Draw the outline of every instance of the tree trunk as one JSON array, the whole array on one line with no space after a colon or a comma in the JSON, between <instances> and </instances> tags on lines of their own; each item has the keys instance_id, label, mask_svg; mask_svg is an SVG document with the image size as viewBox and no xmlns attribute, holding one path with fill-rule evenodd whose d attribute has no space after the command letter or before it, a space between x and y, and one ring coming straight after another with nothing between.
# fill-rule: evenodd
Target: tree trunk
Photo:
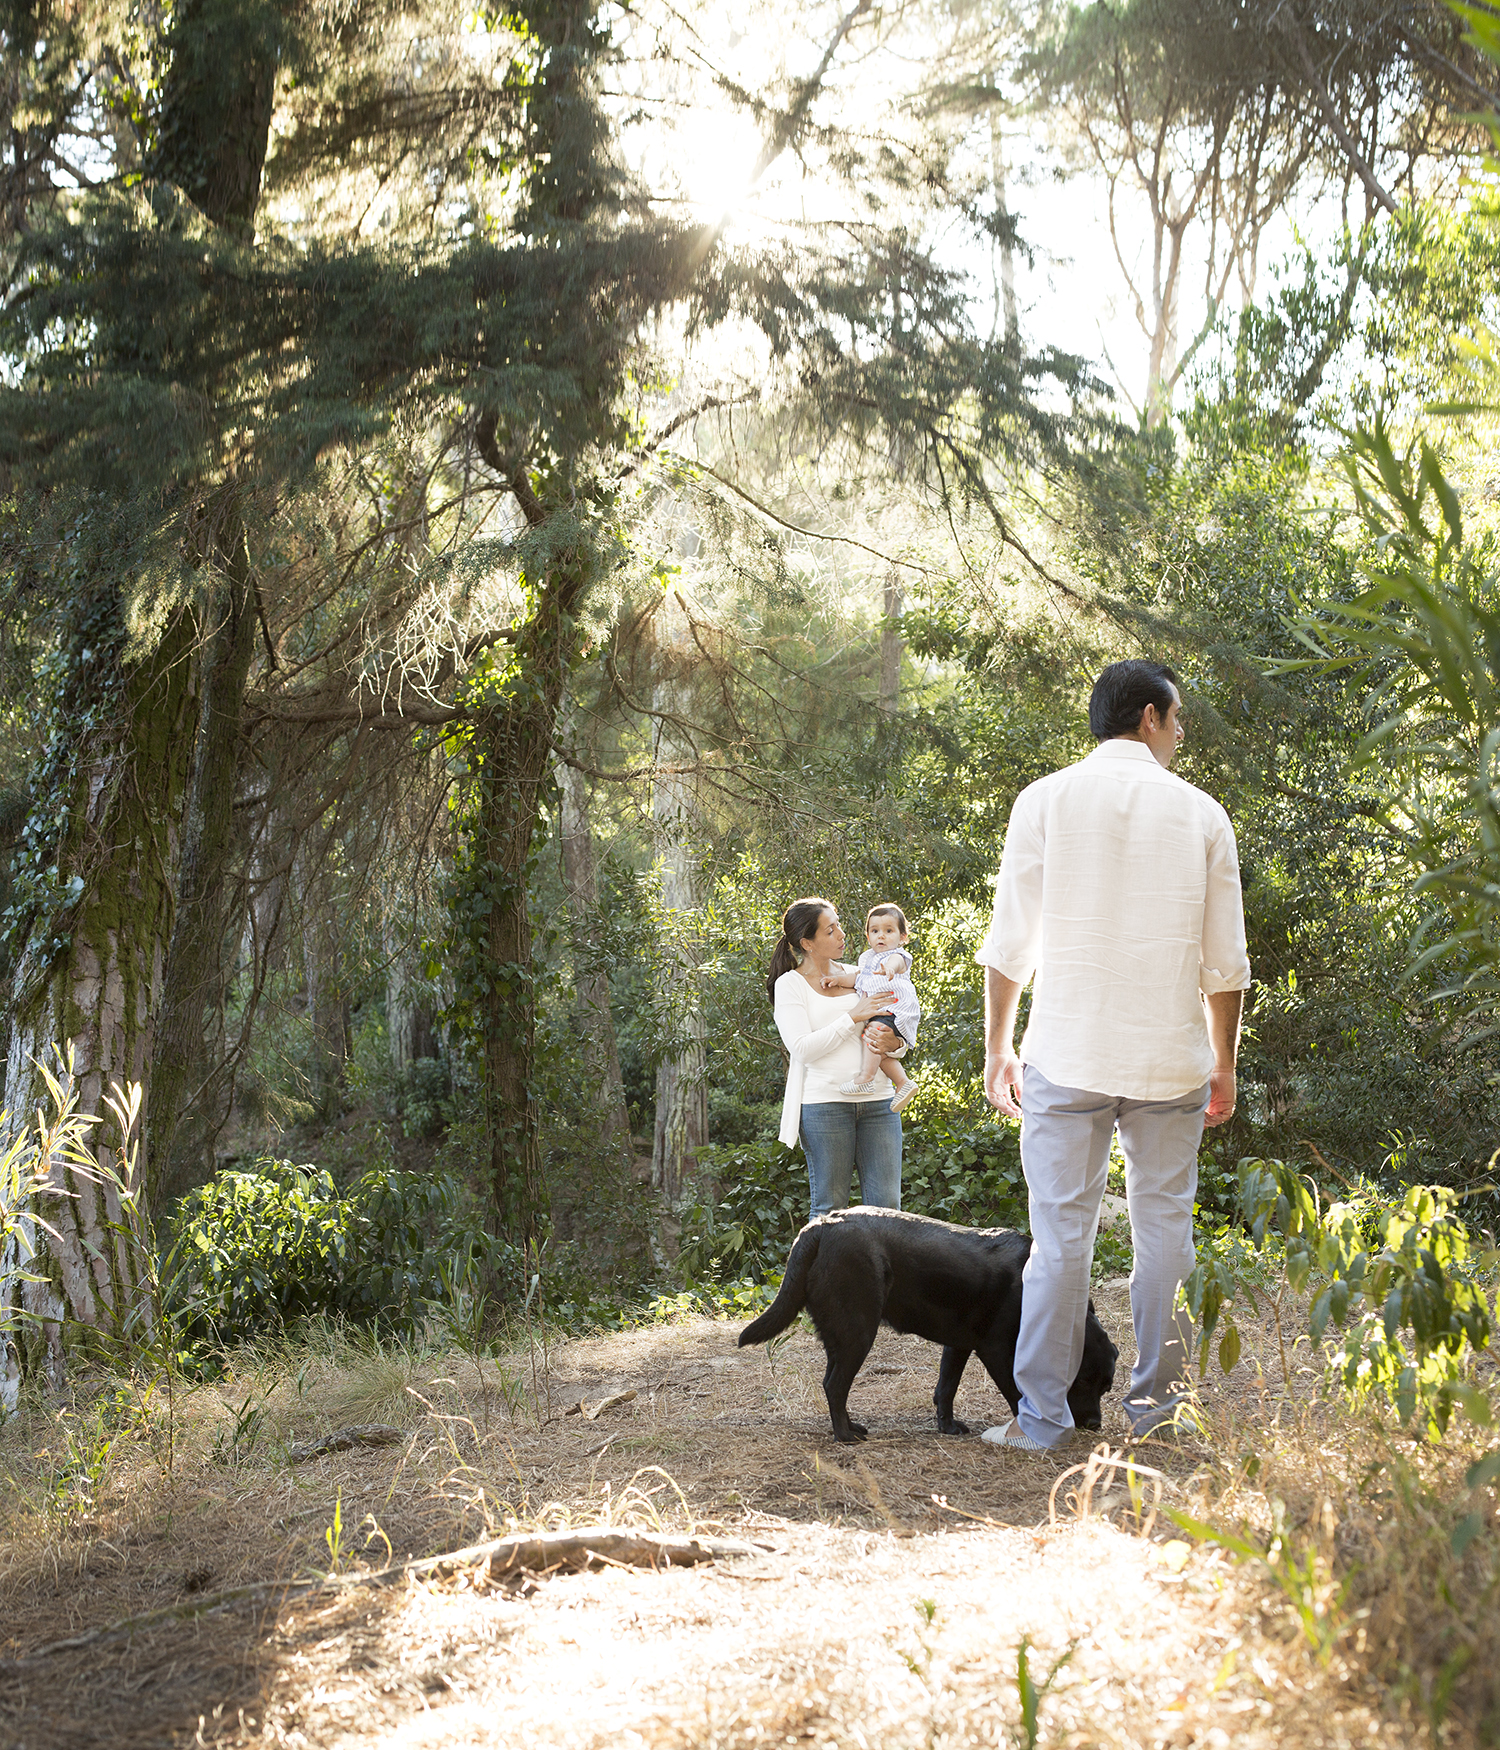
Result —
<instances>
[{"instance_id":1,"label":"tree trunk","mask_svg":"<svg viewBox=\"0 0 1500 1750\"><path fill-rule=\"evenodd\" d=\"M384 928L384 946L387 959L386 1000L387 1047L391 1066L398 1076L407 1072L416 1061L436 1057L437 1042L429 1012L420 998L422 986L408 942L388 914Z\"/></svg>"},{"instance_id":2,"label":"tree trunk","mask_svg":"<svg viewBox=\"0 0 1500 1750\"><path fill-rule=\"evenodd\" d=\"M597 918L598 904L596 870L588 810L587 784L583 774L560 760L555 767L560 796L560 830L564 877L574 929L575 1011L592 1095L598 1107L601 1140L608 1152L630 1162L631 1139L607 976L601 968L589 964L588 934Z\"/></svg>"},{"instance_id":3,"label":"tree trunk","mask_svg":"<svg viewBox=\"0 0 1500 1750\"><path fill-rule=\"evenodd\" d=\"M227 981L224 960L233 836L233 804L237 786L243 696L254 646L256 615L243 529L236 514L223 549L228 571L220 602L221 619L206 652L196 747L183 827L178 903L152 1065L151 1120L144 1142L146 1191L152 1214L159 1214L176 1194L212 1176L214 1145L225 1115L220 1109L222 1077L214 1075L204 1039L209 1005L223 1003Z\"/></svg>"},{"instance_id":4,"label":"tree trunk","mask_svg":"<svg viewBox=\"0 0 1500 1750\"><path fill-rule=\"evenodd\" d=\"M903 646L899 622L905 605L898 576L894 569L887 574L884 590L879 690L879 708L885 714L894 715L899 707L900 675Z\"/></svg>"},{"instance_id":5,"label":"tree trunk","mask_svg":"<svg viewBox=\"0 0 1500 1750\"><path fill-rule=\"evenodd\" d=\"M72 906L34 921L16 970L0 1151L52 1103L40 1066L53 1042L72 1047L81 1110L102 1115L110 1084L148 1083L156 1022L176 913L176 870L196 711L193 682L196 629L191 613L177 611L152 654L124 672L119 715L73 778L68 811L69 835L58 851L59 887L79 890ZM13 1235L0 1258L0 1331L7 1328L8 1351L0 1401L13 1407L21 1378L41 1368L55 1387L63 1378L63 1321L104 1331L115 1330L130 1312L144 1265L121 1228L121 1207L112 1183L73 1176L55 1162L45 1204L56 1234L25 1218L35 1255L29 1270L43 1280L24 1282L22 1245ZM121 1140L105 1122L93 1134L99 1159L110 1159Z\"/></svg>"},{"instance_id":6,"label":"tree trunk","mask_svg":"<svg viewBox=\"0 0 1500 1750\"><path fill-rule=\"evenodd\" d=\"M194 689L196 615L175 609L150 654L127 668L105 652L123 638L124 604L115 600L75 642L83 691L113 686L102 726L77 716L79 762L50 806L65 805L67 825L54 870L63 902L33 919L15 974L0 1153L11 1134L50 1101L38 1064L51 1042L72 1046L81 1110L100 1114L110 1082L144 1085L143 1122L149 1125L155 1032L176 922L182 827L199 711ZM244 234L252 227L260 193L281 45L274 39L276 12L223 0L184 0L172 17L150 176L182 188L210 220ZM24 1299L41 1320L15 1327L20 1341L8 1345L0 1402L35 1365L62 1379L64 1317L86 1328L118 1327L130 1312L142 1265L119 1222L120 1210L109 1181L82 1177L70 1188L56 1165L57 1185L77 1194L45 1198L57 1236L35 1226L37 1282L24 1283L14 1237L0 1256L0 1333ZM113 1153L107 1124L94 1132L101 1153ZM192 494L183 500L185 522L193 518ZM110 595L129 580L109 578Z\"/></svg>"},{"instance_id":7,"label":"tree trunk","mask_svg":"<svg viewBox=\"0 0 1500 1750\"><path fill-rule=\"evenodd\" d=\"M302 928L307 1012L312 1036L314 1104L325 1122L337 1117L341 1100L344 1072L349 1050L349 1000L343 962L342 930L329 870L318 870L304 888Z\"/></svg>"},{"instance_id":8,"label":"tree trunk","mask_svg":"<svg viewBox=\"0 0 1500 1750\"><path fill-rule=\"evenodd\" d=\"M467 972L483 1029L486 1115L492 1197L497 1232L511 1237L534 1258L548 1207L533 1086L535 1058L535 980L527 889L536 833L545 799L557 717L578 646L577 611L593 579L596 560L586 529L577 526L554 547L531 614L519 630L501 673L485 665L475 672L468 737L476 783L474 824L466 882L455 897L455 922L467 939ZM539 500L523 462L509 463L497 444L498 420L487 414L476 424L476 446L486 462L508 483L529 528L537 532L557 519L567 526L577 515L571 505L556 510Z\"/></svg>"},{"instance_id":9,"label":"tree trunk","mask_svg":"<svg viewBox=\"0 0 1500 1750\"><path fill-rule=\"evenodd\" d=\"M397 881L385 895L382 922L383 941L387 962L386 999L387 1045L391 1066L399 1078L408 1072L414 1062L437 1056L437 1044L413 938L416 915L416 895ZM399 507L401 567L415 588L429 555L427 478L421 466L413 465ZM412 923L404 928L398 909L410 898Z\"/></svg>"},{"instance_id":10,"label":"tree trunk","mask_svg":"<svg viewBox=\"0 0 1500 1750\"><path fill-rule=\"evenodd\" d=\"M1012 350L1019 347L1019 322L1015 283L1014 245L1008 229L998 241L1000 291L998 316L1003 309L1005 345ZM1006 179L1007 175L998 103L992 99L989 114L990 127L992 183L998 215L1003 220L1009 220Z\"/></svg>"},{"instance_id":11,"label":"tree trunk","mask_svg":"<svg viewBox=\"0 0 1500 1750\"><path fill-rule=\"evenodd\" d=\"M688 1177L697 1166L697 1150L707 1142L706 1034L701 1013L692 995L700 952L694 931L701 902L699 867L703 834L694 778L671 769L692 762L697 752L673 719L687 717L691 700L683 666L688 659L689 628L681 601L674 592L657 617L665 671L653 692L657 721L652 807L656 832L666 966L664 972L671 985L666 1011L682 1014L677 1048L658 1065L651 1182L657 1205L652 1244L654 1260L661 1267L676 1254L676 1216ZM696 537L688 535L686 558L696 549Z\"/></svg>"},{"instance_id":12,"label":"tree trunk","mask_svg":"<svg viewBox=\"0 0 1500 1750\"><path fill-rule=\"evenodd\" d=\"M162 116L150 173L176 183L211 221L232 230L249 231L257 212L273 110L279 46L270 36L271 9L242 7L236 0L183 0L175 9L169 43L170 55L163 87Z\"/></svg>"},{"instance_id":13,"label":"tree trunk","mask_svg":"<svg viewBox=\"0 0 1500 1750\"><path fill-rule=\"evenodd\" d=\"M480 975L492 1195L499 1232L514 1239L529 1256L539 1244L546 1206L537 1109L533 1094L535 1058L534 970L527 886L549 756L553 711L534 696L530 705L492 711L476 725L473 739L481 759L474 855L482 929Z\"/></svg>"}]
</instances>

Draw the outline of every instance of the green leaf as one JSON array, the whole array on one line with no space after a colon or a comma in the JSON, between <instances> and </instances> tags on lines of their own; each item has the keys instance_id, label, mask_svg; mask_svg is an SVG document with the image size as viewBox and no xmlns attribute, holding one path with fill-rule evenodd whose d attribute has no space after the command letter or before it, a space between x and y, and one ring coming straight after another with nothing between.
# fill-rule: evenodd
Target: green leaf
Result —
<instances>
[{"instance_id":1,"label":"green leaf","mask_svg":"<svg viewBox=\"0 0 1500 1750\"><path fill-rule=\"evenodd\" d=\"M1237 1363L1241 1352L1241 1339L1237 1327L1233 1322L1229 1322L1219 1345L1218 1356L1221 1369L1225 1374L1229 1373Z\"/></svg>"},{"instance_id":2,"label":"green leaf","mask_svg":"<svg viewBox=\"0 0 1500 1750\"><path fill-rule=\"evenodd\" d=\"M1469 1468L1465 1477L1466 1486L1471 1489L1488 1486L1500 1479L1500 1448L1496 1448Z\"/></svg>"},{"instance_id":3,"label":"green leaf","mask_svg":"<svg viewBox=\"0 0 1500 1750\"><path fill-rule=\"evenodd\" d=\"M1309 1328L1314 1340L1321 1340L1328 1326L1331 1310L1331 1288L1325 1288L1314 1300L1309 1316Z\"/></svg>"},{"instance_id":4,"label":"green leaf","mask_svg":"<svg viewBox=\"0 0 1500 1750\"><path fill-rule=\"evenodd\" d=\"M1478 1387L1465 1383L1456 1383L1449 1388L1454 1401L1460 1405L1470 1420L1479 1426L1490 1426L1493 1421L1493 1407L1488 1394Z\"/></svg>"},{"instance_id":5,"label":"green leaf","mask_svg":"<svg viewBox=\"0 0 1500 1750\"><path fill-rule=\"evenodd\" d=\"M1173 1524L1199 1541L1213 1544L1244 1559L1266 1561L1266 1553L1239 1534L1226 1531L1207 1522L1196 1519L1182 1511L1171 1507L1165 1507L1162 1512Z\"/></svg>"},{"instance_id":6,"label":"green leaf","mask_svg":"<svg viewBox=\"0 0 1500 1750\"><path fill-rule=\"evenodd\" d=\"M1451 1547L1455 1556L1461 1556L1469 1546L1485 1527L1486 1517L1484 1513L1476 1511L1469 1514L1455 1528L1451 1536Z\"/></svg>"}]
</instances>

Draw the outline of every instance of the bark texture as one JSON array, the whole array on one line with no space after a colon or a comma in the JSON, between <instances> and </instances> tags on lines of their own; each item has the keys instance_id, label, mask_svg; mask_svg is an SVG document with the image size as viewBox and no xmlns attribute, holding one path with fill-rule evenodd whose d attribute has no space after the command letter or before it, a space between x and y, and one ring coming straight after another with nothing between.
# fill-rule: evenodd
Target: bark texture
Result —
<instances>
[{"instance_id":1,"label":"bark texture","mask_svg":"<svg viewBox=\"0 0 1500 1750\"><path fill-rule=\"evenodd\" d=\"M486 417L477 427L477 445L484 459L507 479L530 529L551 535L551 564L537 586L534 611L517 634L503 673L479 686L471 706L469 741L477 776L469 905L477 926L478 1006L483 1031L490 1182L497 1229L530 1253L538 1246L548 1205L533 1084L535 1064L535 977L526 884L543 804L549 788L553 738L567 677L577 653L576 613L594 578L594 560L586 531L568 507L543 504L521 465L507 466L496 439L496 423Z\"/></svg>"},{"instance_id":2,"label":"bark texture","mask_svg":"<svg viewBox=\"0 0 1500 1750\"><path fill-rule=\"evenodd\" d=\"M229 925L229 873L234 846L233 803L236 792L244 692L254 647L256 616L243 531L235 515L227 546L228 572L218 600L218 621L204 653L201 699L191 778L184 817L177 910L151 1072L151 1116L145 1139L145 1181L150 1209L158 1215L178 1194L212 1175L214 1144L223 1120L221 1076L213 1075L204 1033L210 1007L222 1003L226 984L225 945Z\"/></svg>"},{"instance_id":3,"label":"bark texture","mask_svg":"<svg viewBox=\"0 0 1500 1750\"><path fill-rule=\"evenodd\" d=\"M878 700L881 711L893 716L899 710L900 678L903 644L899 622L904 608L903 594L898 576L894 571L888 573L884 586L879 689Z\"/></svg>"},{"instance_id":4,"label":"bark texture","mask_svg":"<svg viewBox=\"0 0 1500 1750\"><path fill-rule=\"evenodd\" d=\"M538 1244L546 1207L537 1112L532 1088L535 1064L534 976L527 879L550 751L551 712L535 709L492 713L476 725L475 740L483 761L474 847L487 885L482 1004L492 1194L499 1230L529 1250Z\"/></svg>"},{"instance_id":5,"label":"bark texture","mask_svg":"<svg viewBox=\"0 0 1500 1750\"><path fill-rule=\"evenodd\" d=\"M331 886L333 873L326 867L313 871L302 893L302 932L307 1016L311 1025L314 1106L326 1121L338 1116L351 1040L351 1006L344 966L344 953L338 906Z\"/></svg>"},{"instance_id":6,"label":"bark texture","mask_svg":"<svg viewBox=\"0 0 1500 1750\"><path fill-rule=\"evenodd\" d=\"M253 224L260 197L273 108L278 46L278 21L271 6L246 7L241 0L188 0L176 9L170 41L171 58L165 83L163 119L153 171L178 185L214 224L247 231Z\"/></svg>"},{"instance_id":7,"label":"bark texture","mask_svg":"<svg viewBox=\"0 0 1500 1750\"><path fill-rule=\"evenodd\" d=\"M69 812L69 836L57 859L62 886L76 877L81 892L73 909L34 925L17 967L0 1150L52 1102L39 1066L55 1042L71 1043L82 1111L102 1115L110 1084L148 1083L154 1035L177 907L176 879L195 713L194 617L180 610L152 653L125 674L121 711L76 773ZM120 1232L120 1203L111 1182L73 1175L59 1162L40 1201L54 1234L23 1213L21 1235L12 1238L0 1263L0 1325L7 1337L5 1393L13 1404L20 1377L40 1367L54 1386L63 1380L63 1321L106 1330L117 1326L130 1310L144 1263ZM100 1159L111 1158L121 1140L103 1123L94 1134Z\"/></svg>"},{"instance_id":8,"label":"bark texture","mask_svg":"<svg viewBox=\"0 0 1500 1750\"><path fill-rule=\"evenodd\" d=\"M152 1059L178 910L184 815L200 712L197 679L198 616L180 605L171 610L151 652L113 677L109 709L92 728L64 730L80 736L57 858L59 909L43 908L33 922L15 972L5 1094L6 1127L24 1124L49 1099L37 1063L51 1043L72 1045L82 1111L100 1114L110 1082L144 1085L143 1122L150 1124ZM261 189L284 17L275 5L247 6L240 0L185 0L172 14L151 177L180 187L212 222L243 234L251 228ZM24 1214L36 1248L29 1282L21 1269L24 1241L12 1238L0 1260L0 1335L7 1341L5 1392L14 1393L23 1374L41 1366L56 1383L62 1378L64 1318L84 1329L118 1327L131 1311L144 1261L120 1231L118 1203L108 1179L68 1185L63 1168L39 1201L57 1231L55 1238ZM119 643L137 581L126 572L105 581L114 598L96 664ZM185 541L207 556L198 517L203 495L197 486L184 490L181 506ZM117 1141L102 1124L96 1134L101 1153ZM215 467L206 449L204 474Z\"/></svg>"},{"instance_id":9,"label":"bark texture","mask_svg":"<svg viewBox=\"0 0 1500 1750\"><path fill-rule=\"evenodd\" d=\"M391 1067L399 1075L409 1070L414 1063L437 1056L437 1040L430 1015L421 999L423 988L410 951L402 935L388 919L384 936L384 946L387 957L386 1004L387 1045Z\"/></svg>"}]
</instances>

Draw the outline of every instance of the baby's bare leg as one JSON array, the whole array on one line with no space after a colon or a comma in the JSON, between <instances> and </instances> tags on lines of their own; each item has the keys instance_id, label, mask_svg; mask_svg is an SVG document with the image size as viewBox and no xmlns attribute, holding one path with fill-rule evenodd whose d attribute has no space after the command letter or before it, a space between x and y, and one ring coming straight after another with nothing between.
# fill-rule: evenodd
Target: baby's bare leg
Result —
<instances>
[{"instance_id":1,"label":"baby's bare leg","mask_svg":"<svg viewBox=\"0 0 1500 1750\"><path fill-rule=\"evenodd\" d=\"M909 1079L899 1059L893 1056L883 1056L880 1060L879 1068L890 1080L897 1091L906 1084Z\"/></svg>"},{"instance_id":2,"label":"baby's bare leg","mask_svg":"<svg viewBox=\"0 0 1500 1750\"><path fill-rule=\"evenodd\" d=\"M860 1074L860 1080L867 1083L880 1071L882 1060L882 1053L880 1047L876 1042L876 1034L884 1032L884 1029L867 1029L862 1036L862 1060Z\"/></svg>"},{"instance_id":3,"label":"baby's bare leg","mask_svg":"<svg viewBox=\"0 0 1500 1750\"><path fill-rule=\"evenodd\" d=\"M862 1036L866 1081L878 1071L885 1070L889 1060L887 1054L892 1048L901 1045L900 1037L887 1023L873 1022L865 1030Z\"/></svg>"}]
</instances>

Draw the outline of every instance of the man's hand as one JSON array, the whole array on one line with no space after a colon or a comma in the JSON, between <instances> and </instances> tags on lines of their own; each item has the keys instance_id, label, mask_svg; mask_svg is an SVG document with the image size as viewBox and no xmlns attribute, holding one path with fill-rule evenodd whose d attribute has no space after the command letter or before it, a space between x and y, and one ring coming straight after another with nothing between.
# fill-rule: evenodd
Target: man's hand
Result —
<instances>
[{"instance_id":1,"label":"man's hand","mask_svg":"<svg viewBox=\"0 0 1500 1750\"><path fill-rule=\"evenodd\" d=\"M986 1097L993 1106L1006 1115L1016 1118L1022 1117L1020 1102L1022 1088L1023 1066L1013 1050L986 1054L984 1086Z\"/></svg>"},{"instance_id":2,"label":"man's hand","mask_svg":"<svg viewBox=\"0 0 1500 1750\"><path fill-rule=\"evenodd\" d=\"M1204 1120L1206 1127L1216 1127L1225 1123L1233 1116L1236 1105L1236 1074L1234 1069L1216 1070L1211 1072L1209 1101Z\"/></svg>"},{"instance_id":3,"label":"man's hand","mask_svg":"<svg viewBox=\"0 0 1500 1750\"><path fill-rule=\"evenodd\" d=\"M1021 986L992 967L986 969L985 1006L985 1095L991 1104L1006 1115L1021 1118L1020 1100L1023 1069L1014 1047L1014 1028Z\"/></svg>"}]
</instances>

